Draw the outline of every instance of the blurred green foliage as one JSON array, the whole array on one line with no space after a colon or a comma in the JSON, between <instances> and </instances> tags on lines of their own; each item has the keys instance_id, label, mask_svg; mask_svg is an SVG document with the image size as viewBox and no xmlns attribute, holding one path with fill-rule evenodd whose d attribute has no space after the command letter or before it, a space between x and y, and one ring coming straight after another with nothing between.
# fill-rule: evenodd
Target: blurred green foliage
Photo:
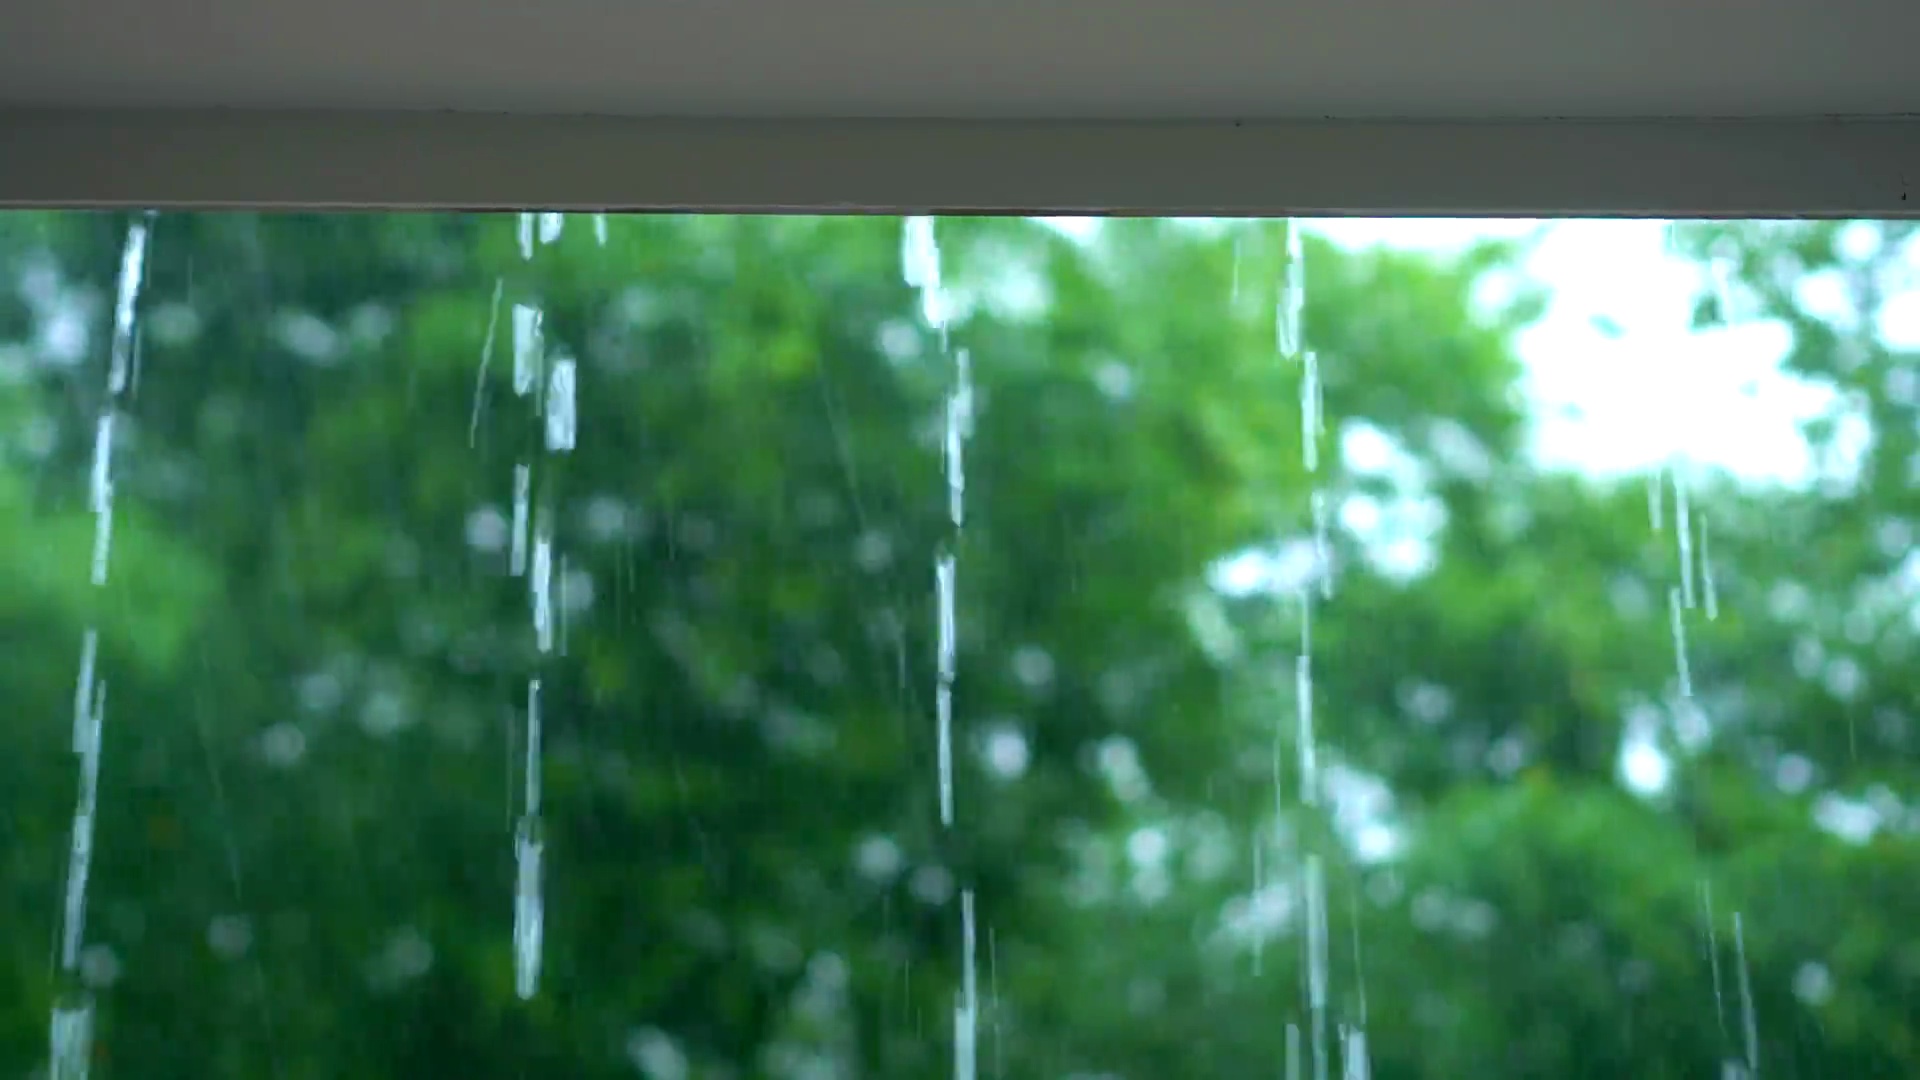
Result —
<instances>
[{"instance_id":1,"label":"blurred green foliage","mask_svg":"<svg viewBox=\"0 0 1920 1080\"><path fill-rule=\"evenodd\" d=\"M963 310L944 348L901 278L897 220L616 216L602 244L584 215L523 261L513 216L168 214L157 219L139 310L139 381L118 430L112 579L92 588L86 482L126 215L66 212L0 216L0 1072L43 1069L75 775L69 732L81 633L96 627L110 698L83 973L98 1002L97 1074L151 1077L947 1077L961 961L958 889L977 896L983 1076L1286 1076L1290 1024L1307 1041L1298 868L1309 851L1328 863L1331 991L1325 1038L1364 1027L1373 1077L1708 1077L1747 1056L1745 1001L1766 1076L1920 1076L1920 846L1914 842L1914 494L1920 368L1873 332L1907 227L1790 223L1684 226L1682 251L1727 275L1701 315L1783 322L1795 374L1838 389L1845 414L1809 428L1815 447L1859 446L1857 476L1793 488L1692 471L1692 514L1711 521L1719 618L1688 613L1694 699L1677 697L1665 594L1676 580L1673 515L1651 527L1643 478L1578 477L1535 466L1513 336L1542 310L1537 289L1488 304L1476 287L1518 265L1517 248L1487 244L1452 259L1308 243L1307 339L1319 352L1331 433L1318 479L1301 464L1300 368L1273 348L1285 225L1111 221L1084 242L1030 220L943 219L938 236ZM1221 561L1308 531L1315 479L1343 505L1437 507L1428 566L1404 573L1352 522L1333 531L1339 587L1314 613L1317 723L1331 786L1385 793L1391 806L1302 805L1294 762L1295 600L1210 589ZM933 552L948 536L939 425L956 348L970 354L977 406L958 559L957 823L937 818ZM512 848L526 679L546 685L547 936L541 993L523 1004L512 990ZM524 462L559 547L567 613L559 656L534 649L526 581L507 572L513 469ZM546 454L531 403L512 392L511 305L540 305L548 354L580 361L578 449ZM1670 778L1652 795L1620 784L1619 749L1638 724L1666 749ZM1341 460L1353 431L1390 440L1419 473L1390 477ZM1818 312L1805 282L1846 285L1855 317ZM1877 823L1867 838L1817 824L1841 812ZM1354 855L1365 832L1393 853Z\"/></svg>"}]
</instances>

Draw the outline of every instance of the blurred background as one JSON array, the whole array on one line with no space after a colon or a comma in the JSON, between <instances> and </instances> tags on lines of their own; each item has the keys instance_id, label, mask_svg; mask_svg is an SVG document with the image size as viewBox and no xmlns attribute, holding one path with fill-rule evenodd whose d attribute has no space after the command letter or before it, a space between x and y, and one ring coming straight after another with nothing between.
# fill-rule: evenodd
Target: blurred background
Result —
<instances>
[{"instance_id":1,"label":"blurred background","mask_svg":"<svg viewBox=\"0 0 1920 1080\"><path fill-rule=\"evenodd\" d=\"M11 212L0 215L0 1074L171 1078L644 1077L654 1080L898 1077L1912 1077L1920 1074L1920 838L1916 838L1920 254L1905 223L1297 222L516 215Z\"/></svg>"}]
</instances>

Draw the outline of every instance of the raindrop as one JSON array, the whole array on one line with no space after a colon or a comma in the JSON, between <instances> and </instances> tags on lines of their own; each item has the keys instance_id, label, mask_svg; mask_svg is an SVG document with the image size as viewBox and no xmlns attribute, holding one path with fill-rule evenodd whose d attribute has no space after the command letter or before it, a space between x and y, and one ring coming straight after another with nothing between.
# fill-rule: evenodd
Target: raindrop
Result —
<instances>
[{"instance_id":1,"label":"raindrop","mask_svg":"<svg viewBox=\"0 0 1920 1080\"><path fill-rule=\"evenodd\" d=\"M912 216L903 221L902 254L903 279L908 286L921 290L923 315L928 324L939 330L945 329L945 312L941 289L941 268L934 219L928 216Z\"/></svg>"},{"instance_id":2,"label":"raindrop","mask_svg":"<svg viewBox=\"0 0 1920 1080\"><path fill-rule=\"evenodd\" d=\"M77 993L63 996L53 1007L50 1024L50 1080L85 1080L89 1074L93 1048L93 1003L89 996Z\"/></svg>"},{"instance_id":3,"label":"raindrop","mask_svg":"<svg viewBox=\"0 0 1920 1080\"><path fill-rule=\"evenodd\" d=\"M945 461L949 498L949 517L956 529L963 525L965 484L964 461L964 444L972 429L972 392L969 352L962 348L955 355L955 385L947 401L945 437Z\"/></svg>"},{"instance_id":4,"label":"raindrop","mask_svg":"<svg viewBox=\"0 0 1920 1080\"><path fill-rule=\"evenodd\" d=\"M107 683L103 680L97 682L89 722L90 731L84 740L80 769L80 790L72 824L64 914L61 968L71 973L75 969L84 935L86 897L93 847L100 761L102 746L100 734L105 719Z\"/></svg>"},{"instance_id":5,"label":"raindrop","mask_svg":"<svg viewBox=\"0 0 1920 1080\"><path fill-rule=\"evenodd\" d=\"M1700 522L1699 555L1705 612L1709 620L1717 620L1718 610L1717 589L1712 560L1709 521L1703 514Z\"/></svg>"},{"instance_id":6,"label":"raindrop","mask_svg":"<svg viewBox=\"0 0 1920 1080\"><path fill-rule=\"evenodd\" d=\"M1726 1011L1721 973L1717 928L1710 885L1703 881L1700 885L1705 928L1707 935L1707 948L1717 1021L1720 1027L1723 1041L1726 1037Z\"/></svg>"},{"instance_id":7,"label":"raindrop","mask_svg":"<svg viewBox=\"0 0 1920 1080\"><path fill-rule=\"evenodd\" d=\"M964 889L961 894L963 939L963 986L961 999L956 1010L955 1045L955 1080L974 1080L976 1072L977 1028L978 1008L976 950L977 940L973 891Z\"/></svg>"},{"instance_id":8,"label":"raindrop","mask_svg":"<svg viewBox=\"0 0 1920 1080\"><path fill-rule=\"evenodd\" d=\"M543 946L544 916L541 883L542 842L539 819L530 814L520 820L516 837L516 884L514 908L514 948L516 993L521 1000L529 1000L537 990Z\"/></svg>"},{"instance_id":9,"label":"raindrop","mask_svg":"<svg viewBox=\"0 0 1920 1080\"><path fill-rule=\"evenodd\" d=\"M537 816L541 809L541 770L543 727L541 713L541 679L529 679L526 710L526 741L524 771L525 809L528 816Z\"/></svg>"},{"instance_id":10,"label":"raindrop","mask_svg":"<svg viewBox=\"0 0 1920 1080\"><path fill-rule=\"evenodd\" d=\"M1286 226L1287 257L1276 321L1278 349L1283 356L1295 357L1300 354L1302 346L1302 321L1305 303L1305 284L1301 229L1299 219L1290 219Z\"/></svg>"},{"instance_id":11,"label":"raindrop","mask_svg":"<svg viewBox=\"0 0 1920 1080\"><path fill-rule=\"evenodd\" d=\"M1323 423L1321 415L1321 394L1317 355L1311 351L1304 353L1304 373L1300 393L1303 464L1307 471L1314 472L1319 469L1319 442L1323 432Z\"/></svg>"},{"instance_id":12,"label":"raindrop","mask_svg":"<svg viewBox=\"0 0 1920 1080\"><path fill-rule=\"evenodd\" d=\"M1741 998L1743 1031L1749 1077L1757 1077L1759 1073L1759 1058L1757 1026L1744 943L1742 916L1737 910L1732 917L1738 966L1738 985Z\"/></svg>"},{"instance_id":13,"label":"raindrop","mask_svg":"<svg viewBox=\"0 0 1920 1080\"><path fill-rule=\"evenodd\" d=\"M951 692L955 674L957 647L957 622L955 608L956 566L953 554L944 551L936 561L936 581L938 612L938 649L937 726L940 813L942 825L950 827L953 823L952 710Z\"/></svg>"},{"instance_id":14,"label":"raindrop","mask_svg":"<svg viewBox=\"0 0 1920 1080\"><path fill-rule=\"evenodd\" d=\"M936 698L940 815L942 826L952 827L954 814L954 790L952 752L952 698L950 685L943 683L936 689Z\"/></svg>"},{"instance_id":15,"label":"raindrop","mask_svg":"<svg viewBox=\"0 0 1920 1080\"><path fill-rule=\"evenodd\" d=\"M1263 862L1262 839L1256 835L1251 843L1252 881L1253 896L1249 903L1256 903L1263 897L1267 884ZM1262 975L1266 932L1264 927L1255 930L1252 955L1253 975L1257 978Z\"/></svg>"},{"instance_id":16,"label":"raindrop","mask_svg":"<svg viewBox=\"0 0 1920 1080\"><path fill-rule=\"evenodd\" d=\"M1365 1032L1358 1027L1346 1029L1343 1048L1344 1080L1369 1080L1371 1074Z\"/></svg>"},{"instance_id":17,"label":"raindrop","mask_svg":"<svg viewBox=\"0 0 1920 1080\"><path fill-rule=\"evenodd\" d=\"M1325 600L1333 596L1333 561L1329 536L1331 516L1326 496L1323 491L1315 490L1310 497L1310 504L1314 534L1314 553L1321 595Z\"/></svg>"},{"instance_id":18,"label":"raindrop","mask_svg":"<svg viewBox=\"0 0 1920 1080\"><path fill-rule=\"evenodd\" d=\"M527 568L527 547L531 494L531 467L526 464L516 464L514 472L514 487L510 558L510 571L513 576L523 576Z\"/></svg>"},{"instance_id":19,"label":"raindrop","mask_svg":"<svg viewBox=\"0 0 1920 1080\"><path fill-rule=\"evenodd\" d=\"M1328 960L1325 885L1323 868L1319 855L1308 855L1305 860L1304 887L1307 921L1308 996L1312 1023L1311 1039L1316 1078L1324 1078L1327 1068L1327 1048L1325 1044L1325 1019L1327 999Z\"/></svg>"},{"instance_id":20,"label":"raindrop","mask_svg":"<svg viewBox=\"0 0 1920 1080\"><path fill-rule=\"evenodd\" d=\"M541 245L549 245L557 242L561 237L565 220L563 214L554 212L543 212L538 215L539 237Z\"/></svg>"},{"instance_id":21,"label":"raindrop","mask_svg":"<svg viewBox=\"0 0 1920 1080\"><path fill-rule=\"evenodd\" d=\"M483 342L480 362L477 371L470 415L469 434L469 448L476 446L481 411L484 398L485 382L495 345L498 316L504 288L504 278L496 277L490 303L488 320Z\"/></svg>"},{"instance_id":22,"label":"raindrop","mask_svg":"<svg viewBox=\"0 0 1920 1080\"><path fill-rule=\"evenodd\" d=\"M1682 597L1679 588L1669 589L1670 627L1675 649L1679 691L1683 698L1692 698L1693 691L1688 654Z\"/></svg>"},{"instance_id":23,"label":"raindrop","mask_svg":"<svg viewBox=\"0 0 1920 1080\"><path fill-rule=\"evenodd\" d=\"M533 546L529 578L532 602L532 616L537 646L541 653L551 653L554 641L554 620L552 606L552 588L554 568L553 545L551 536L543 525L537 531Z\"/></svg>"},{"instance_id":24,"label":"raindrop","mask_svg":"<svg viewBox=\"0 0 1920 1080\"><path fill-rule=\"evenodd\" d=\"M94 742L95 729L92 723L90 704L93 698L98 640L97 630L90 627L83 634L79 671L74 702L72 750L76 753L88 753Z\"/></svg>"},{"instance_id":25,"label":"raindrop","mask_svg":"<svg viewBox=\"0 0 1920 1080\"><path fill-rule=\"evenodd\" d=\"M89 487L89 508L96 513L105 513L110 506L113 492L111 474L114 436L115 414L110 410L106 410L98 418Z\"/></svg>"},{"instance_id":26,"label":"raindrop","mask_svg":"<svg viewBox=\"0 0 1920 1080\"><path fill-rule=\"evenodd\" d=\"M1301 652L1296 658L1295 677L1297 727L1297 743L1302 801L1308 805L1317 805L1319 784L1313 709L1313 683L1311 665L1311 602L1303 593L1301 597Z\"/></svg>"},{"instance_id":27,"label":"raindrop","mask_svg":"<svg viewBox=\"0 0 1920 1080\"><path fill-rule=\"evenodd\" d=\"M94 511L94 553L87 579L97 586L108 583L108 554L113 544L113 408L100 412L100 425L94 429L94 466L88 482L88 507Z\"/></svg>"},{"instance_id":28,"label":"raindrop","mask_svg":"<svg viewBox=\"0 0 1920 1080\"><path fill-rule=\"evenodd\" d=\"M132 366L136 309L144 272L150 223L144 217L130 224L123 249L116 295L108 388L110 394L117 396L127 389Z\"/></svg>"},{"instance_id":29,"label":"raindrop","mask_svg":"<svg viewBox=\"0 0 1920 1080\"><path fill-rule=\"evenodd\" d=\"M1656 533L1663 530L1663 470L1657 465L1647 478L1647 500L1649 519L1652 528Z\"/></svg>"},{"instance_id":30,"label":"raindrop","mask_svg":"<svg viewBox=\"0 0 1920 1080\"><path fill-rule=\"evenodd\" d=\"M556 361L550 374L546 409L546 447L549 452L570 452L575 448L576 428L576 361L564 358Z\"/></svg>"},{"instance_id":31,"label":"raindrop","mask_svg":"<svg viewBox=\"0 0 1920 1080\"><path fill-rule=\"evenodd\" d=\"M1673 478L1675 497L1675 531L1681 575L1681 596L1684 607L1691 609L1696 606L1689 497L1686 481L1677 469Z\"/></svg>"},{"instance_id":32,"label":"raindrop","mask_svg":"<svg viewBox=\"0 0 1920 1080\"><path fill-rule=\"evenodd\" d=\"M592 214L592 226L597 246L606 247L609 237L609 228L608 215L602 211Z\"/></svg>"},{"instance_id":33,"label":"raindrop","mask_svg":"<svg viewBox=\"0 0 1920 1080\"><path fill-rule=\"evenodd\" d=\"M512 331L514 364L513 383L516 396L526 396L535 389L541 364L542 313L538 308L527 304L515 303L512 309Z\"/></svg>"}]
</instances>

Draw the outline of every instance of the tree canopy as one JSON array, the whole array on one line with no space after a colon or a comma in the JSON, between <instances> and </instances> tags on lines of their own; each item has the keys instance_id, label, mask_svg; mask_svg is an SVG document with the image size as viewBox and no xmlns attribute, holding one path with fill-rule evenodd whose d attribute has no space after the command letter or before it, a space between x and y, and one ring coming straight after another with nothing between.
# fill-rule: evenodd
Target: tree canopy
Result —
<instances>
[{"instance_id":1,"label":"tree canopy","mask_svg":"<svg viewBox=\"0 0 1920 1080\"><path fill-rule=\"evenodd\" d=\"M1698 318L1773 321L1790 335L1785 369L1835 394L1806 436L1827 468L1809 484L1763 482L1679 462L1649 477L1578 474L1540 464L1515 336L1543 310L1541 290L1481 288L1522 265L1519 246L1487 243L1451 257L1305 241L1304 338L1318 370L1275 347L1288 224L1112 220L1080 237L1035 220L942 218L936 231L954 319L937 331L901 270L902 222L882 218L8 212L0 235L0 1072L45 1071L55 1006L91 1000L95 1075L153 1077L952 1077L957 1000L977 985L977 1072L989 1077L1321 1076L1433 1077L1920 1076L1920 856L1913 797L1920 367L1881 330L1911 271L1905 225L1799 221L1678 226L1679 250L1723 276ZM83 939L75 971L58 962L77 786L73 713L83 660L106 690ZM515 832L534 808L545 853L539 991L515 993ZM554 402L515 387L533 310L542 365L578 364L571 451L546 448ZM953 559L952 824L942 824L938 559ZM150 227L131 327L132 385L112 395L108 357L129 229ZM114 412L110 574L95 586L89 481L103 410ZM950 522L946 424L965 356L964 524ZM1305 605L1318 799L1303 784L1299 673ZM540 680L539 807L524 791L530 679ZM1658 756L1659 784L1623 783L1622 746ZM523 568L528 533L553 540L550 589ZM541 650L534 605L552 605L555 642Z\"/></svg>"}]
</instances>

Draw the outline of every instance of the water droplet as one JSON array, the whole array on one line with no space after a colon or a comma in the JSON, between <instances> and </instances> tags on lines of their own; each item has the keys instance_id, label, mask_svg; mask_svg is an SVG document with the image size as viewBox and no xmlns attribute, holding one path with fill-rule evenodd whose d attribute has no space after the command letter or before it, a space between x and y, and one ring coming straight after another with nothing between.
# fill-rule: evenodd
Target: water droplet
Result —
<instances>
[{"instance_id":1,"label":"water droplet","mask_svg":"<svg viewBox=\"0 0 1920 1080\"><path fill-rule=\"evenodd\" d=\"M522 817L516 836L516 882L514 912L515 993L523 1000L530 999L537 990L543 950L544 920L542 889L542 858L543 846L538 818Z\"/></svg>"},{"instance_id":2,"label":"water droplet","mask_svg":"<svg viewBox=\"0 0 1920 1080\"><path fill-rule=\"evenodd\" d=\"M524 772L525 807L528 815L538 815L540 811L541 795L541 776L543 725L541 713L541 680L536 678L529 681L526 706L526 740Z\"/></svg>"},{"instance_id":3,"label":"water droplet","mask_svg":"<svg viewBox=\"0 0 1920 1080\"><path fill-rule=\"evenodd\" d=\"M1302 323L1305 303L1305 282L1301 224L1297 219L1290 219L1286 225L1287 255L1276 320L1278 349L1283 356L1294 357L1301 353L1303 341Z\"/></svg>"},{"instance_id":4,"label":"water droplet","mask_svg":"<svg viewBox=\"0 0 1920 1080\"><path fill-rule=\"evenodd\" d=\"M522 576L526 573L531 496L531 469L527 464L516 464L514 472L514 485L510 542L510 573L514 576Z\"/></svg>"},{"instance_id":5,"label":"water droplet","mask_svg":"<svg viewBox=\"0 0 1920 1080\"><path fill-rule=\"evenodd\" d=\"M1302 802L1308 805L1317 805L1319 788L1316 740L1314 726L1314 693L1311 663L1311 605L1304 593L1301 598L1301 653L1295 658L1295 681L1297 730L1296 734Z\"/></svg>"},{"instance_id":6,"label":"water droplet","mask_svg":"<svg viewBox=\"0 0 1920 1080\"><path fill-rule=\"evenodd\" d=\"M1670 629L1674 644L1679 692L1683 698L1691 698L1693 693L1685 627L1682 597L1679 588L1669 589Z\"/></svg>"},{"instance_id":7,"label":"water droplet","mask_svg":"<svg viewBox=\"0 0 1920 1080\"><path fill-rule=\"evenodd\" d=\"M1736 911L1733 916L1733 925L1738 967L1738 985L1741 998L1742 1022L1748 1068L1750 1076L1757 1076L1759 1072L1759 1050L1757 1026L1744 943L1744 933L1741 913Z\"/></svg>"},{"instance_id":8,"label":"water droplet","mask_svg":"<svg viewBox=\"0 0 1920 1080\"><path fill-rule=\"evenodd\" d=\"M1710 529L1708 519L1703 515L1700 522L1699 557L1701 568L1704 607L1709 620L1717 620L1718 610L1718 593L1712 559Z\"/></svg>"},{"instance_id":9,"label":"water droplet","mask_svg":"<svg viewBox=\"0 0 1920 1080\"><path fill-rule=\"evenodd\" d=\"M965 889L961 895L962 906L963 952L962 964L963 982L961 999L956 1010L955 1039L955 1080L974 1080L976 1074L978 1002L976 964L977 940L973 892Z\"/></svg>"},{"instance_id":10,"label":"water droplet","mask_svg":"<svg viewBox=\"0 0 1920 1080\"><path fill-rule=\"evenodd\" d=\"M521 212L518 217L517 239L522 260L531 260L534 251L535 231L535 215L530 212Z\"/></svg>"},{"instance_id":11,"label":"water droplet","mask_svg":"<svg viewBox=\"0 0 1920 1080\"><path fill-rule=\"evenodd\" d=\"M91 707L94 691L98 638L97 631L90 627L84 631L74 703L72 751L76 753L89 753L94 745L97 732L92 722Z\"/></svg>"},{"instance_id":12,"label":"water droplet","mask_svg":"<svg viewBox=\"0 0 1920 1080\"><path fill-rule=\"evenodd\" d=\"M538 530L534 541L529 575L532 607L532 618L538 650L544 654L552 651L554 639L554 622L552 606L552 590L554 567L553 545L551 537L543 526Z\"/></svg>"},{"instance_id":13,"label":"water droplet","mask_svg":"<svg viewBox=\"0 0 1920 1080\"><path fill-rule=\"evenodd\" d=\"M562 358L556 361L551 370L546 401L546 448L551 452L564 453L575 449L576 429L576 363L571 359Z\"/></svg>"},{"instance_id":14,"label":"water droplet","mask_svg":"<svg viewBox=\"0 0 1920 1080\"><path fill-rule=\"evenodd\" d=\"M1681 576L1681 598L1684 607L1690 609L1696 606L1692 549L1692 533L1688 487L1684 477L1677 469L1673 477L1675 504L1675 532Z\"/></svg>"},{"instance_id":15,"label":"water droplet","mask_svg":"<svg viewBox=\"0 0 1920 1080\"><path fill-rule=\"evenodd\" d=\"M50 1062L49 1075L52 1080L85 1080L89 1074L93 1049L94 1014L92 999L83 993L64 996L55 1006L50 1017Z\"/></svg>"},{"instance_id":16,"label":"water droplet","mask_svg":"<svg viewBox=\"0 0 1920 1080\"><path fill-rule=\"evenodd\" d=\"M139 294L144 275L149 226L145 218L133 222L129 227L123 250L116 294L108 389L110 394L117 396L127 389L131 375L136 311Z\"/></svg>"},{"instance_id":17,"label":"water droplet","mask_svg":"<svg viewBox=\"0 0 1920 1080\"><path fill-rule=\"evenodd\" d=\"M947 401L945 436L945 463L949 495L949 514L952 524L957 528L964 523L964 500L965 486L964 445L972 430L973 391L971 383L969 353L962 348L955 355L955 383Z\"/></svg>"},{"instance_id":18,"label":"water droplet","mask_svg":"<svg viewBox=\"0 0 1920 1080\"><path fill-rule=\"evenodd\" d=\"M527 304L515 303L512 309L512 330L514 363L513 382L515 393L520 396L526 396L535 390L542 362L542 314L539 308Z\"/></svg>"},{"instance_id":19,"label":"water droplet","mask_svg":"<svg viewBox=\"0 0 1920 1080\"><path fill-rule=\"evenodd\" d=\"M1300 395L1303 465L1308 472L1316 472L1319 467L1319 443L1323 433L1323 422L1321 416L1321 394L1317 355L1311 351L1304 353L1303 374Z\"/></svg>"},{"instance_id":20,"label":"water droplet","mask_svg":"<svg viewBox=\"0 0 1920 1080\"><path fill-rule=\"evenodd\" d=\"M1346 1029L1343 1050L1344 1080L1369 1080L1371 1073L1365 1032L1357 1027Z\"/></svg>"},{"instance_id":21,"label":"water droplet","mask_svg":"<svg viewBox=\"0 0 1920 1080\"><path fill-rule=\"evenodd\" d=\"M96 528L90 563L90 582L95 586L102 586L107 582L110 553L113 515L110 501L96 509Z\"/></svg>"}]
</instances>

